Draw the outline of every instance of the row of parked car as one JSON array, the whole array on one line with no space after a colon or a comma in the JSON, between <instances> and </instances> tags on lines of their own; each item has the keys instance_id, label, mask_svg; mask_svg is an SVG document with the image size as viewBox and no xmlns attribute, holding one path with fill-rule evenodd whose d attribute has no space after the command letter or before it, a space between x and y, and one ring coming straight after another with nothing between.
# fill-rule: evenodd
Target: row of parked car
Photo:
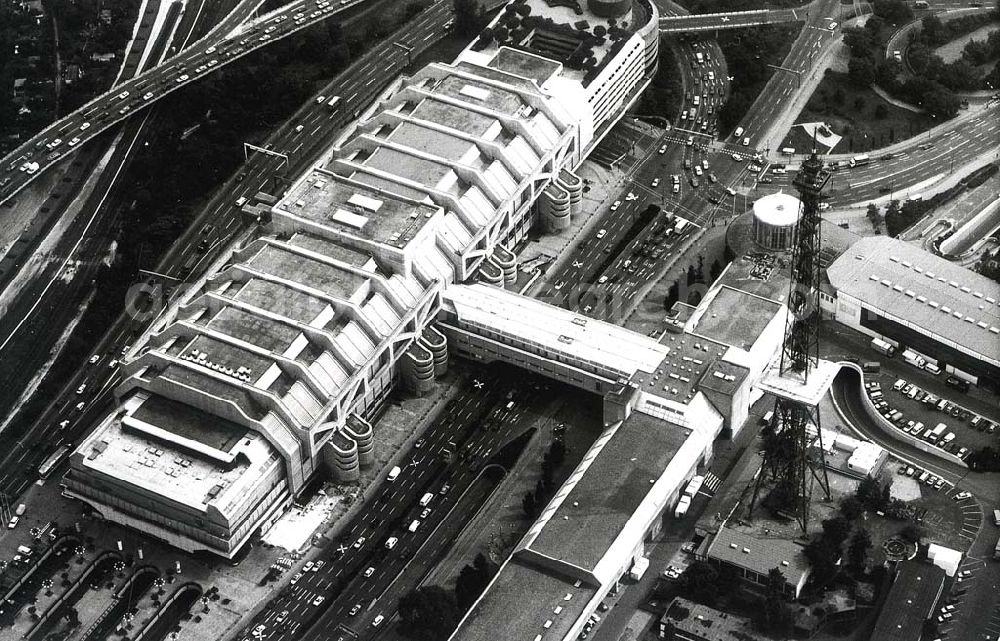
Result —
<instances>
[{"instance_id":1,"label":"row of parked car","mask_svg":"<svg viewBox=\"0 0 1000 641\"><path fill-rule=\"evenodd\" d=\"M934 445L963 459L967 458L970 453L969 447L960 446L955 442L956 433L948 431L948 426L942 422L932 427L926 426L921 422L907 419L901 411L889 405L881 389L881 384L876 381L872 381L865 384L867 394L876 408L884 418L904 432ZM922 402L938 405L949 402L927 393L902 379L898 379L893 386L893 390L901 393L915 400L919 394L923 392Z\"/></svg>"}]
</instances>

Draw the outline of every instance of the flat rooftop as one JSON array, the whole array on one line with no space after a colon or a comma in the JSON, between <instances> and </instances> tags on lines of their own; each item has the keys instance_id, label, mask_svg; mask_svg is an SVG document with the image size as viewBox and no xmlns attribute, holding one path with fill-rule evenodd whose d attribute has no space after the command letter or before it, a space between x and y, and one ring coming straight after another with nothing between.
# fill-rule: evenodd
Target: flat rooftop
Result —
<instances>
[{"instance_id":1,"label":"flat rooftop","mask_svg":"<svg viewBox=\"0 0 1000 641\"><path fill-rule=\"evenodd\" d=\"M300 333L298 329L292 326L273 320L267 316L257 315L236 307L226 306L219 310L207 323L207 327L214 330L273 353L280 354L286 350Z\"/></svg>"},{"instance_id":2,"label":"flat rooftop","mask_svg":"<svg viewBox=\"0 0 1000 641\"><path fill-rule=\"evenodd\" d=\"M677 630L694 635L705 641L766 641L770 638L760 634L754 629L753 622L749 619L723 612L702 604L679 597L676 597L669 605L662 620L669 621L674 624Z\"/></svg>"},{"instance_id":3,"label":"flat rooftop","mask_svg":"<svg viewBox=\"0 0 1000 641\"><path fill-rule=\"evenodd\" d=\"M125 426L115 415L110 415L87 442L89 446L81 449L86 467L192 507L203 510L210 503L217 503L223 512L226 505L238 500L247 486L258 481L266 468L274 463L277 455L265 438L248 429L228 446L231 453L235 453L227 463L175 442ZM220 418L189 408L184 421L196 421L196 425L188 424L178 436L191 437L200 425L220 424ZM152 425L172 433L180 415L169 412L172 422ZM143 420L154 418L153 413L163 414L161 405L144 414Z\"/></svg>"},{"instance_id":4,"label":"flat rooftop","mask_svg":"<svg viewBox=\"0 0 1000 641\"><path fill-rule=\"evenodd\" d=\"M781 304L752 293L741 291L730 286L723 285L701 314L694 329L694 333L731 346L748 351L781 308Z\"/></svg>"},{"instance_id":5,"label":"flat rooftop","mask_svg":"<svg viewBox=\"0 0 1000 641\"><path fill-rule=\"evenodd\" d=\"M428 98L421 101L413 111L411 115L417 119L440 124L462 132L476 138L481 138L497 120L493 118L452 104L439 101L432 98Z\"/></svg>"},{"instance_id":6,"label":"flat rooftop","mask_svg":"<svg viewBox=\"0 0 1000 641\"><path fill-rule=\"evenodd\" d=\"M474 606L456 633L455 640L466 641L534 640L538 634L544 639L563 639L594 595L596 589L584 583L580 584L548 571L525 565L513 557L501 570L481 600ZM548 628L544 627L547 622L551 622Z\"/></svg>"},{"instance_id":7,"label":"flat rooftop","mask_svg":"<svg viewBox=\"0 0 1000 641\"><path fill-rule=\"evenodd\" d=\"M261 279L254 278L241 285L231 296L234 300L283 316L304 324L309 324L330 304L325 300L275 282Z\"/></svg>"},{"instance_id":8,"label":"flat rooftop","mask_svg":"<svg viewBox=\"0 0 1000 641\"><path fill-rule=\"evenodd\" d=\"M555 61L525 52L507 47L501 47L488 66L534 80L540 88L545 82L562 68L561 64Z\"/></svg>"},{"instance_id":9,"label":"flat rooftop","mask_svg":"<svg viewBox=\"0 0 1000 641\"><path fill-rule=\"evenodd\" d=\"M305 286L341 300L351 300L367 279L363 276L298 254L276 245L265 245L245 263L255 270Z\"/></svg>"},{"instance_id":10,"label":"flat rooftop","mask_svg":"<svg viewBox=\"0 0 1000 641\"><path fill-rule=\"evenodd\" d=\"M553 514L549 515L540 532L528 546L533 551L591 571L605 555L626 524L652 489L652 482L660 478L692 431L634 411L610 437L602 436L564 487L570 487L568 494Z\"/></svg>"},{"instance_id":11,"label":"flat rooftop","mask_svg":"<svg viewBox=\"0 0 1000 641\"><path fill-rule=\"evenodd\" d=\"M705 375L721 358L725 354L727 347L709 340L688 334L675 334L667 332L659 341L669 349L669 353L656 368L649 372L643 371L637 372L630 380L646 392L682 403L686 403L697 389L699 383Z\"/></svg>"},{"instance_id":12,"label":"flat rooftop","mask_svg":"<svg viewBox=\"0 0 1000 641\"><path fill-rule=\"evenodd\" d=\"M784 303L787 298L790 285L790 274L788 264L784 257L768 255L773 264L772 268L768 270L754 270L757 263L753 258L746 254L735 259L729 266L721 278L721 284L774 301ZM760 277L764 273L767 277Z\"/></svg>"},{"instance_id":13,"label":"flat rooftop","mask_svg":"<svg viewBox=\"0 0 1000 641\"><path fill-rule=\"evenodd\" d=\"M189 405L156 395L151 395L131 414L134 418L158 427L183 438L196 441L214 449L227 452L249 432L247 428L222 418L208 415Z\"/></svg>"},{"instance_id":14,"label":"flat rooftop","mask_svg":"<svg viewBox=\"0 0 1000 641\"><path fill-rule=\"evenodd\" d=\"M362 268L368 265L373 260L370 255L347 246L313 235L305 233L296 233L287 241L289 245L300 247L357 268Z\"/></svg>"},{"instance_id":15,"label":"flat rooftop","mask_svg":"<svg viewBox=\"0 0 1000 641\"><path fill-rule=\"evenodd\" d=\"M549 355L568 364L588 364L588 369L616 380L619 376L630 377L639 370L654 371L663 361L670 350L653 339L612 324L593 319L491 286L476 284L450 286L443 295L455 310L460 322L490 328L544 350Z\"/></svg>"},{"instance_id":16,"label":"flat rooftop","mask_svg":"<svg viewBox=\"0 0 1000 641\"><path fill-rule=\"evenodd\" d=\"M463 102L482 107L510 116L514 115L524 104L521 95L496 86L478 82L472 79L456 75L450 75L437 84L434 90L435 94L444 95ZM478 66L476 73L481 75Z\"/></svg>"},{"instance_id":17,"label":"flat rooftop","mask_svg":"<svg viewBox=\"0 0 1000 641\"><path fill-rule=\"evenodd\" d=\"M415 194L404 193L391 183L367 186L357 181L348 180L325 171L314 169L306 179L298 183L277 205L278 210L300 218L316 222L344 234L400 248L420 230L437 211L438 207L407 200ZM373 166L382 167L383 161L392 163L391 159L384 158ZM390 164L386 171L396 174ZM418 199L424 198L424 194L419 194Z\"/></svg>"},{"instance_id":18,"label":"flat rooftop","mask_svg":"<svg viewBox=\"0 0 1000 641\"><path fill-rule=\"evenodd\" d=\"M389 141L432 155L447 159L455 162L459 162L474 149L478 156L478 150L472 142L444 132L429 128L413 122L401 122L388 137Z\"/></svg>"}]
</instances>

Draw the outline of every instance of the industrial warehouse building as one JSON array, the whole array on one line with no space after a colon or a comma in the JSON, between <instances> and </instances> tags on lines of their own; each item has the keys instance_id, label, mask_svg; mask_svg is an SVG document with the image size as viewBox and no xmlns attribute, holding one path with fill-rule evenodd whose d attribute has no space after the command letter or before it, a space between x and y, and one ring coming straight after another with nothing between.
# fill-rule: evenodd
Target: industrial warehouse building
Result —
<instances>
[{"instance_id":1,"label":"industrial warehouse building","mask_svg":"<svg viewBox=\"0 0 1000 641\"><path fill-rule=\"evenodd\" d=\"M1000 284L970 270L899 240L885 237L869 237L858 241L828 267L827 274L835 296L833 312L836 320L871 336L883 338L902 348L911 348L942 369L977 384L1000 391Z\"/></svg>"}]
</instances>

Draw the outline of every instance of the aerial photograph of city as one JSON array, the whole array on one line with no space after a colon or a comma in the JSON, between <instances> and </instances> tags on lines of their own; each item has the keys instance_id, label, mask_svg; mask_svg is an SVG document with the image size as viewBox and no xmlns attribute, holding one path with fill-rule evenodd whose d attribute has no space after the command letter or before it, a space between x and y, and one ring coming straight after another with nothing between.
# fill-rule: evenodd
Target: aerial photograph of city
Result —
<instances>
[{"instance_id":1,"label":"aerial photograph of city","mask_svg":"<svg viewBox=\"0 0 1000 641\"><path fill-rule=\"evenodd\" d=\"M0 0L0 641L1000 641L1000 0Z\"/></svg>"}]
</instances>

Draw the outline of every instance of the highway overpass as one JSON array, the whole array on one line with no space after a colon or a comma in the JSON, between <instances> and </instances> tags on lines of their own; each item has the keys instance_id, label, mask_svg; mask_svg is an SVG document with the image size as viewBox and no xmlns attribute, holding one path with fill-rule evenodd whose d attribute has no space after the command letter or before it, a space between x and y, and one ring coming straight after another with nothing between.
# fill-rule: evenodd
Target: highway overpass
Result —
<instances>
[{"instance_id":1,"label":"highway overpass","mask_svg":"<svg viewBox=\"0 0 1000 641\"><path fill-rule=\"evenodd\" d=\"M802 9L779 9L777 10L759 10L723 13L675 16L662 16L659 21L660 33L669 33L711 32L728 29L750 28L763 25L776 24L804 21L807 15L806 11Z\"/></svg>"}]
</instances>

